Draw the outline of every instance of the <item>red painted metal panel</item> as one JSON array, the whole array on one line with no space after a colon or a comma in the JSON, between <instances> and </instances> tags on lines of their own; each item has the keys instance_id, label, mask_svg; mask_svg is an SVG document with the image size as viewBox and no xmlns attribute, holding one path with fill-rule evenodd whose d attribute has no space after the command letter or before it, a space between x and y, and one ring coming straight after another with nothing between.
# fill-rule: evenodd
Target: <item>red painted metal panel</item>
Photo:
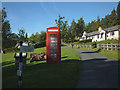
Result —
<instances>
[{"instance_id":1,"label":"red painted metal panel","mask_svg":"<svg viewBox=\"0 0 120 90\"><path fill-rule=\"evenodd\" d=\"M48 63L60 62L61 60L61 44L60 33L60 29L56 27L49 27L51 28L47 28L46 42L46 48L47 62Z\"/></svg>"}]
</instances>

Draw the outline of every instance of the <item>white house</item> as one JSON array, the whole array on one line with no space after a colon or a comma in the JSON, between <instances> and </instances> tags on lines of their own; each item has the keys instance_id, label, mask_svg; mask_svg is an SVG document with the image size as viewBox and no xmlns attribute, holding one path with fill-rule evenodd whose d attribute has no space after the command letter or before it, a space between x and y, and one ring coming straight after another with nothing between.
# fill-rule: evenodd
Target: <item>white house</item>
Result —
<instances>
[{"instance_id":1,"label":"white house","mask_svg":"<svg viewBox=\"0 0 120 90\"><path fill-rule=\"evenodd\" d=\"M83 40L88 39L92 39L92 42L96 41L94 42L98 41L109 40L113 39L114 40L120 40L120 25L117 25L112 27L104 29L103 30L100 26L98 29L99 30L94 32L88 33L84 32L82 38L81 37L80 41Z\"/></svg>"}]
</instances>

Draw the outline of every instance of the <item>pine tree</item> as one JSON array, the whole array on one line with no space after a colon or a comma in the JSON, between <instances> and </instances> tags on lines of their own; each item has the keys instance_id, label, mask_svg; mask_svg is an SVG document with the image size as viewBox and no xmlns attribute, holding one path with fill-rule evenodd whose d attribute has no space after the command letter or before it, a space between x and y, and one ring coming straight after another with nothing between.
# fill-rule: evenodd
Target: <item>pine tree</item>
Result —
<instances>
[{"instance_id":1,"label":"pine tree","mask_svg":"<svg viewBox=\"0 0 120 90\"><path fill-rule=\"evenodd\" d=\"M115 10L114 8L109 16L109 21L108 26L111 27L117 25L117 15Z\"/></svg>"},{"instance_id":2,"label":"pine tree","mask_svg":"<svg viewBox=\"0 0 120 90\"><path fill-rule=\"evenodd\" d=\"M85 23L83 19L83 17L81 17L80 20L79 19L76 25L76 35L77 37L81 37L83 32L85 31Z\"/></svg>"},{"instance_id":3,"label":"pine tree","mask_svg":"<svg viewBox=\"0 0 120 90\"><path fill-rule=\"evenodd\" d=\"M120 25L120 1L117 7L117 21L118 25Z\"/></svg>"},{"instance_id":4,"label":"pine tree","mask_svg":"<svg viewBox=\"0 0 120 90\"><path fill-rule=\"evenodd\" d=\"M76 23L74 19L73 20L71 23L70 30L72 35L72 39L73 37L74 39L77 34L76 27Z\"/></svg>"},{"instance_id":5,"label":"pine tree","mask_svg":"<svg viewBox=\"0 0 120 90\"><path fill-rule=\"evenodd\" d=\"M7 14L5 10L5 8L3 8L2 11L2 44L3 48L2 46L3 50L4 48L8 48L12 47L10 44L11 43L12 43L9 37L10 37L11 33L11 29L10 31L11 27L10 29L10 24L8 20L6 20ZM8 43L9 43L9 44L8 44Z\"/></svg>"}]
</instances>

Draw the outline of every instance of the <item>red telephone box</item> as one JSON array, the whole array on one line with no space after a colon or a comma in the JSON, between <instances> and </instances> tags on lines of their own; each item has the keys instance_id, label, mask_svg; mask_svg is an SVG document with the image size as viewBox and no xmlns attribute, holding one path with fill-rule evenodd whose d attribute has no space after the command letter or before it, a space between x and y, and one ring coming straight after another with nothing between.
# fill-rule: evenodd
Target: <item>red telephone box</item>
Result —
<instances>
[{"instance_id":1,"label":"red telephone box","mask_svg":"<svg viewBox=\"0 0 120 90\"><path fill-rule=\"evenodd\" d=\"M46 44L46 49L47 51L46 50L47 59L47 63L49 63L60 62L61 60L61 44L60 33L60 29L56 27L50 27L48 28L47 29L47 30L46 41L47 39Z\"/></svg>"}]
</instances>

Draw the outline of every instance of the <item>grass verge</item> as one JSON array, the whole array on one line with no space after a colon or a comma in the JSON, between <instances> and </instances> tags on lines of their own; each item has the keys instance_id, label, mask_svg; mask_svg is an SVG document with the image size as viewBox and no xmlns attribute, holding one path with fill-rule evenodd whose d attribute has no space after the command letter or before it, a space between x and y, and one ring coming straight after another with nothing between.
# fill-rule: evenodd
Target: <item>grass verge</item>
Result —
<instances>
[{"instance_id":1,"label":"grass verge","mask_svg":"<svg viewBox=\"0 0 120 90\"><path fill-rule=\"evenodd\" d=\"M110 57L116 60L120 60L120 51L117 50L117 51L104 50L97 49L95 50L94 51L106 56Z\"/></svg>"},{"instance_id":2,"label":"grass verge","mask_svg":"<svg viewBox=\"0 0 120 90\"><path fill-rule=\"evenodd\" d=\"M24 70L23 68L23 84L21 88L74 88L76 86L79 76L79 75L81 68L81 62L80 57L75 50L65 48L61 48L61 63L57 64L47 64L46 61L42 61L34 62L30 63L29 59L29 55L30 53L28 53L27 59L27 66ZM3 63L2 70L2 87L5 88L18 88L18 83L17 71L14 66L15 63L13 62L15 61L14 57L14 53L5 53L7 54L3 54L2 57L3 61L1 62ZM31 53L35 53L46 52L46 48L45 47L43 48L38 48L33 51L35 52L31 52Z\"/></svg>"}]
</instances>

